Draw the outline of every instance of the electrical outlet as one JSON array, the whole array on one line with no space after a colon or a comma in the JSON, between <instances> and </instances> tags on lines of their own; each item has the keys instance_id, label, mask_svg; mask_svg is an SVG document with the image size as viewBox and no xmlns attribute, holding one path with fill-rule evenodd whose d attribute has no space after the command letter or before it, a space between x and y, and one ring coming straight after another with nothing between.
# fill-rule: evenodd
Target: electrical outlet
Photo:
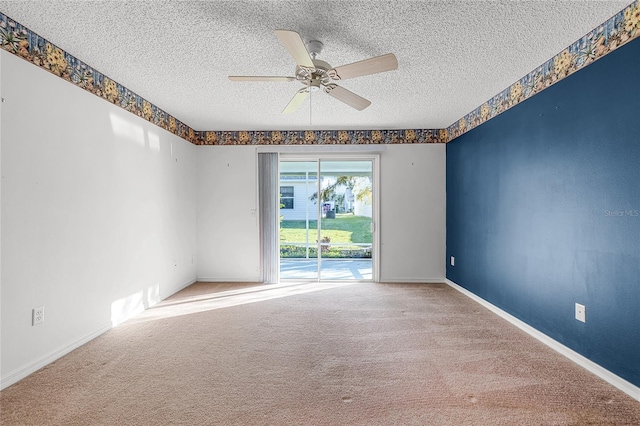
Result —
<instances>
[{"instance_id":1,"label":"electrical outlet","mask_svg":"<svg viewBox=\"0 0 640 426\"><path fill-rule=\"evenodd\" d=\"M575 318L583 323L586 322L586 307L583 305L576 303L575 304Z\"/></svg>"},{"instance_id":2,"label":"electrical outlet","mask_svg":"<svg viewBox=\"0 0 640 426\"><path fill-rule=\"evenodd\" d=\"M454 256L450 256L450 264L451 266L455 266L455 260Z\"/></svg>"},{"instance_id":3,"label":"electrical outlet","mask_svg":"<svg viewBox=\"0 0 640 426\"><path fill-rule=\"evenodd\" d=\"M44 321L44 306L40 306L42 307L34 308L32 311L32 326L38 325L43 323Z\"/></svg>"}]
</instances>

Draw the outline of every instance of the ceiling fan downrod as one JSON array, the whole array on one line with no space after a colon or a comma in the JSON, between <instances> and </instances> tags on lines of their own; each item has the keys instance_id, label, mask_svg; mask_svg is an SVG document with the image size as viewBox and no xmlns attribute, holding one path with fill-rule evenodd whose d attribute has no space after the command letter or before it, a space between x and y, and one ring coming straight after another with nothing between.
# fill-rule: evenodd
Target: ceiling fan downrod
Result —
<instances>
[{"instance_id":1,"label":"ceiling fan downrod","mask_svg":"<svg viewBox=\"0 0 640 426\"><path fill-rule=\"evenodd\" d=\"M323 43L321 41L315 40L311 40L306 43L307 50L311 56L311 57L314 61L318 55L322 52L323 47Z\"/></svg>"}]
</instances>

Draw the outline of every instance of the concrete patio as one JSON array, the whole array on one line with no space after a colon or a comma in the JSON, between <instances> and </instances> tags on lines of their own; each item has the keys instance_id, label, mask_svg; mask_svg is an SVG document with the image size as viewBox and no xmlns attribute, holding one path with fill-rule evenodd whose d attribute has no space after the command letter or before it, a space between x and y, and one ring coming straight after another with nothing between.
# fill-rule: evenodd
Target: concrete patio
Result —
<instances>
[{"instance_id":1,"label":"concrete patio","mask_svg":"<svg viewBox=\"0 0 640 426\"><path fill-rule=\"evenodd\" d=\"M342 280L372 280L372 263L371 259L321 259L320 279L329 281ZM280 259L280 280L295 279L318 280L318 264L317 259Z\"/></svg>"}]
</instances>

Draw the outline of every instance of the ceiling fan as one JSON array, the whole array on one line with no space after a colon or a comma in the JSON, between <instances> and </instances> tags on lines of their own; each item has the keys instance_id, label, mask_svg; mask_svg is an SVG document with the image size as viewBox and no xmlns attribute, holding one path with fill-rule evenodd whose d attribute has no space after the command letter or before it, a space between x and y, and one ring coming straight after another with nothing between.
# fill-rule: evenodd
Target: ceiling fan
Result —
<instances>
[{"instance_id":1,"label":"ceiling fan","mask_svg":"<svg viewBox=\"0 0 640 426\"><path fill-rule=\"evenodd\" d=\"M297 92L281 113L286 114L294 112L310 94L323 88L325 92L331 96L360 111L368 107L372 102L332 82L357 77L389 71L397 69L398 65L395 55L391 53L334 68L326 62L315 58L322 50L323 44L316 40L309 41L306 46L298 32L286 30L275 30L276 36L296 62L295 76L229 76L230 81L255 81L280 82L299 81L305 86Z\"/></svg>"}]
</instances>

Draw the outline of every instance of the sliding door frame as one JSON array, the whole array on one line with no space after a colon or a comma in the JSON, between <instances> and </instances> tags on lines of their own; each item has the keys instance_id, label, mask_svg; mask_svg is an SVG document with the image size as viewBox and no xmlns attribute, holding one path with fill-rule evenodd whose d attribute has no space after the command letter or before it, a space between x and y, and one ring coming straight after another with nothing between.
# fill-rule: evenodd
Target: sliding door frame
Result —
<instances>
[{"instance_id":1,"label":"sliding door frame","mask_svg":"<svg viewBox=\"0 0 640 426\"><path fill-rule=\"evenodd\" d=\"M379 282L380 260L380 196L380 154L330 153L314 154L290 153L280 153L279 157L278 166L284 161L313 161L318 163L318 185L320 182L321 161L372 161L372 182L373 186L372 205L372 282ZM315 281L321 281L321 256L318 256L318 276ZM319 199L317 205L319 219L321 216L321 204ZM279 229L278 226L278 244L280 240ZM278 193L280 191L278 183Z\"/></svg>"}]
</instances>

